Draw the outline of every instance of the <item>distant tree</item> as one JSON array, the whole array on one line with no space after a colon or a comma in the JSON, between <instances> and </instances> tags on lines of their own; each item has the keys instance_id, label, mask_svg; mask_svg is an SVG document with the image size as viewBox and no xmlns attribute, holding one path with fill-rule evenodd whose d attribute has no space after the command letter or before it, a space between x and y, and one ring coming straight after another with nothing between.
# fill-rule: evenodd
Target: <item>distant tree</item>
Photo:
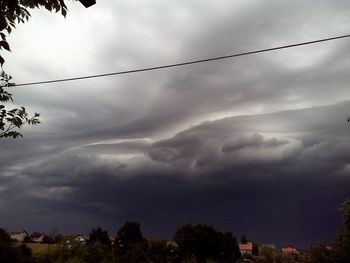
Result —
<instances>
[{"instance_id":1,"label":"distant tree","mask_svg":"<svg viewBox=\"0 0 350 263\"><path fill-rule=\"evenodd\" d=\"M55 240L51 237L47 235L45 235L42 242L44 244L54 244L55 242Z\"/></svg>"},{"instance_id":2,"label":"distant tree","mask_svg":"<svg viewBox=\"0 0 350 263\"><path fill-rule=\"evenodd\" d=\"M345 201L339 206L338 210L340 213L342 217L345 229L350 231L350 199L349 199Z\"/></svg>"},{"instance_id":3,"label":"distant tree","mask_svg":"<svg viewBox=\"0 0 350 263\"><path fill-rule=\"evenodd\" d=\"M226 263L230 262L234 262L238 260L241 256L240 250L236 239L231 232L223 232L225 233L220 233L220 239L219 254L220 262Z\"/></svg>"},{"instance_id":4,"label":"distant tree","mask_svg":"<svg viewBox=\"0 0 350 263\"><path fill-rule=\"evenodd\" d=\"M275 258L274 263L295 263L295 260L293 256L289 254L284 253L280 253L275 256Z\"/></svg>"},{"instance_id":5,"label":"distant tree","mask_svg":"<svg viewBox=\"0 0 350 263\"><path fill-rule=\"evenodd\" d=\"M9 234L3 229L0 228L0 262L9 263L20 263L21 261L21 257L19 249L13 246L12 241Z\"/></svg>"},{"instance_id":6,"label":"distant tree","mask_svg":"<svg viewBox=\"0 0 350 263\"><path fill-rule=\"evenodd\" d=\"M350 199L349 199L345 201L339 206L339 211L341 214L343 220L344 226L342 230L340 231L334 244L334 249L337 255L337 261L340 263L349 263L350 261Z\"/></svg>"},{"instance_id":7,"label":"distant tree","mask_svg":"<svg viewBox=\"0 0 350 263\"><path fill-rule=\"evenodd\" d=\"M120 259L119 257L119 262L136 263L147 263L149 262L148 258L148 254L144 247L141 245L134 245L136 246L132 246Z\"/></svg>"},{"instance_id":8,"label":"distant tree","mask_svg":"<svg viewBox=\"0 0 350 263\"><path fill-rule=\"evenodd\" d=\"M168 262L169 253L169 249L165 240L151 240L148 242L149 250L149 260L153 263L159 263Z\"/></svg>"},{"instance_id":9,"label":"distant tree","mask_svg":"<svg viewBox=\"0 0 350 263\"><path fill-rule=\"evenodd\" d=\"M2 244L6 244L11 243L11 238L10 236L4 229L0 228L0 243Z\"/></svg>"},{"instance_id":10,"label":"distant tree","mask_svg":"<svg viewBox=\"0 0 350 263\"><path fill-rule=\"evenodd\" d=\"M206 225L188 225L181 226L175 233L174 240L178 245L178 251L180 258L188 260L195 258L200 262L203 262L207 260L212 260L222 262L235 262L240 256L237 242L231 233L222 233L215 230L212 226Z\"/></svg>"},{"instance_id":11,"label":"distant tree","mask_svg":"<svg viewBox=\"0 0 350 263\"><path fill-rule=\"evenodd\" d=\"M104 246L99 242L94 242L96 243L91 243L88 245L86 247L85 253L82 255L80 255L85 263L97 263L112 262L111 257L112 259L112 254L110 250L106 250L106 246Z\"/></svg>"},{"instance_id":12,"label":"distant tree","mask_svg":"<svg viewBox=\"0 0 350 263\"><path fill-rule=\"evenodd\" d=\"M337 261L335 253L335 251L322 243L312 247L302 255L301 260L302 263L336 263Z\"/></svg>"},{"instance_id":13,"label":"distant tree","mask_svg":"<svg viewBox=\"0 0 350 263\"><path fill-rule=\"evenodd\" d=\"M266 246L262 246L262 247L259 252L259 256L261 256L265 258L268 263L273 263L274 257L274 249L270 247Z\"/></svg>"},{"instance_id":14,"label":"distant tree","mask_svg":"<svg viewBox=\"0 0 350 263\"><path fill-rule=\"evenodd\" d=\"M212 226L206 225L192 225L188 224L179 228L176 232L174 237L174 241L178 244L180 257L188 259L195 257L200 261L204 261L206 259L214 259L218 258L219 254L219 245L218 243L220 239L219 234Z\"/></svg>"},{"instance_id":15,"label":"distant tree","mask_svg":"<svg viewBox=\"0 0 350 263\"><path fill-rule=\"evenodd\" d=\"M109 249L111 246L111 241L110 239L107 231L103 230L99 227L97 229L93 229L90 233L89 235L89 239L87 243L88 245L92 245L98 243L100 243L104 249Z\"/></svg>"},{"instance_id":16,"label":"distant tree","mask_svg":"<svg viewBox=\"0 0 350 263\"><path fill-rule=\"evenodd\" d=\"M63 243L64 238L62 234L58 234L54 236L54 239L55 243L60 244L62 241Z\"/></svg>"},{"instance_id":17,"label":"distant tree","mask_svg":"<svg viewBox=\"0 0 350 263\"><path fill-rule=\"evenodd\" d=\"M273 263L273 259L272 261L270 261L264 256L258 255L260 256L255 256L254 258L254 262L257 263Z\"/></svg>"},{"instance_id":18,"label":"distant tree","mask_svg":"<svg viewBox=\"0 0 350 263\"><path fill-rule=\"evenodd\" d=\"M32 238L29 236L24 237L24 241L23 239L24 243L32 243Z\"/></svg>"},{"instance_id":19,"label":"distant tree","mask_svg":"<svg viewBox=\"0 0 350 263\"><path fill-rule=\"evenodd\" d=\"M141 230L140 224L138 222L128 221L118 230L117 237L116 237L114 242L115 250L117 255L125 255L128 251L136 246L146 251L148 246L147 241L143 236Z\"/></svg>"},{"instance_id":20,"label":"distant tree","mask_svg":"<svg viewBox=\"0 0 350 263\"><path fill-rule=\"evenodd\" d=\"M259 245L257 243L253 242L252 250L252 254L254 255L258 255L259 253Z\"/></svg>"}]
</instances>

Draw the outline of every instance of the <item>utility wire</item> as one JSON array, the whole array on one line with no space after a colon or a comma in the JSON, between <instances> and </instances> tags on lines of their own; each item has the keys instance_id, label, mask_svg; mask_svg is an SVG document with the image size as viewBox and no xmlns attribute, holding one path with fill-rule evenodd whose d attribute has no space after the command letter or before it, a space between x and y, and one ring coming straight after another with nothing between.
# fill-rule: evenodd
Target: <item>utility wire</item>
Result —
<instances>
[{"instance_id":1,"label":"utility wire","mask_svg":"<svg viewBox=\"0 0 350 263\"><path fill-rule=\"evenodd\" d=\"M321 39L293 44L264 49L257 50L223 56L209 58L178 63L158 66L145 68L136 69L116 72L85 76L69 78L58 79L42 81L15 84L14 86L24 86L45 84L71 81L87 79L97 78L115 75L129 74L134 73L149 71L164 69L169 68L189 65L220 60L249 55L277 50L290 48L324 42L346 38L350 37L350 34L345 35L328 38Z\"/></svg>"}]
</instances>

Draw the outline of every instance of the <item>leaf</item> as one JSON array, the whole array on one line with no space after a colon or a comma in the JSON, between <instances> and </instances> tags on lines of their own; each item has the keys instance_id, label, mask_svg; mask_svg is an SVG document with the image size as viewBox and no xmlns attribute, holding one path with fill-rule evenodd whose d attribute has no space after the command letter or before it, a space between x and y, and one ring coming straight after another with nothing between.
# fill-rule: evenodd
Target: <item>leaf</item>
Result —
<instances>
[{"instance_id":1,"label":"leaf","mask_svg":"<svg viewBox=\"0 0 350 263\"><path fill-rule=\"evenodd\" d=\"M7 50L11 52L10 47L8 43L9 42L7 42L3 40L1 41L0 42L0 49L2 47Z\"/></svg>"},{"instance_id":2,"label":"leaf","mask_svg":"<svg viewBox=\"0 0 350 263\"><path fill-rule=\"evenodd\" d=\"M6 133L2 136L6 138L9 137L11 137L15 139L15 138L19 137L23 137L24 136L20 133L16 131L11 131Z\"/></svg>"},{"instance_id":3,"label":"leaf","mask_svg":"<svg viewBox=\"0 0 350 263\"><path fill-rule=\"evenodd\" d=\"M61 13L65 18L67 14L67 10L64 8L61 9Z\"/></svg>"},{"instance_id":4,"label":"leaf","mask_svg":"<svg viewBox=\"0 0 350 263\"><path fill-rule=\"evenodd\" d=\"M3 57L0 55L0 63L1 67L2 67L5 61Z\"/></svg>"}]
</instances>

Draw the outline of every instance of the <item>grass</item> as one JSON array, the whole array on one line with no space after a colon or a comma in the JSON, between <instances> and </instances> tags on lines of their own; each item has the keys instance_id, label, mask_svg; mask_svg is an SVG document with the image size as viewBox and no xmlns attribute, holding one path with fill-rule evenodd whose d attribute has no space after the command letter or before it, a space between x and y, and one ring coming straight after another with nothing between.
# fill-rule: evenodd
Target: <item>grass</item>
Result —
<instances>
[{"instance_id":1,"label":"grass","mask_svg":"<svg viewBox=\"0 0 350 263\"><path fill-rule=\"evenodd\" d=\"M26 243L26 246L30 248L32 250L32 254L35 255L43 254L50 251L54 251L54 249L58 246L55 244L49 244L31 243Z\"/></svg>"}]
</instances>

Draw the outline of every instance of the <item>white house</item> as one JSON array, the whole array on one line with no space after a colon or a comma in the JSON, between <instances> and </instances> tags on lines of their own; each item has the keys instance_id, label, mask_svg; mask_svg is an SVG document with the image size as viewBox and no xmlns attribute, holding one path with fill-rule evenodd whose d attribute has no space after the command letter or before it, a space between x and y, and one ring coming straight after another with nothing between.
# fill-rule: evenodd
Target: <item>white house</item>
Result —
<instances>
[{"instance_id":1,"label":"white house","mask_svg":"<svg viewBox=\"0 0 350 263\"><path fill-rule=\"evenodd\" d=\"M23 242L24 240L28 235L28 233L24 230L20 231L12 232L10 234L11 239L16 240L18 242Z\"/></svg>"},{"instance_id":2,"label":"white house","mask_svg":"<svg viewBox=\"0 0 350 263\"><path fill-rule=\"evenodd\" d=\"M87 241L86 240L82 235L78 235L75 237L75 241L76 241L83 244Z\"/></svg>"},{"instance_id":3,"label":"white house","mask_svg":"<svg viewBox=\"0 0 350 263\"><path fill-rule=\"evenodd\" d=\"M253 255L252 254L253 248L253 244L252 242L248 242L246 243L240 243L239 246L240 251L242 255L247 254Z\"/></svg>"},{"instance_id":4,"label":"white house","mask_svg":"<svg viewBox=\"0 0 350 263\"><path fill-rule=\"evenodd\" d=\"M43 233L37 232L33 232L31 236L30 235L32 242L39 243L43 242L43 240L45 236L45 234Z\"/></svg>"}]
</instances>

